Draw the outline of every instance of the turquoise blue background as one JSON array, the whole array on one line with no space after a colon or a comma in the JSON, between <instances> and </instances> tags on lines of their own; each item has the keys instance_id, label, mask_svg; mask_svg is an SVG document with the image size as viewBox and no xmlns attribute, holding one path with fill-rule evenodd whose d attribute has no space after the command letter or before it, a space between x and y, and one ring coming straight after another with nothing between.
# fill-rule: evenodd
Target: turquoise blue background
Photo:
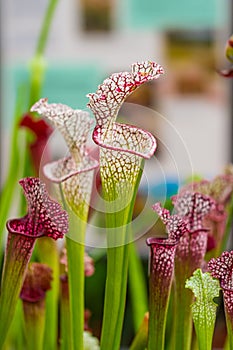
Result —
<instances>
[{"instance_id":1,"label":"turquoise blue background","mask_svg":"<svg viewBox=\"0 0 233 350\"><path fill-rule=\"evenodd\" d=\"M130 28L138 28L142 29L151 28L161 29L174 28L176 29L181 28L215 28L224 25L227 17L229 2L228 0L119 0L118 13L118 18L119 26Z\"/></svg>"},{"instance_id":2,"label":"turquoise blue background","mask_svg":"<svg viewBox=\"0 0 233 350\"><path fill-rule=\"evenodd\" d=\"M98 86L106 76L106 74L102 68L94 63L80 63L76 64L68 62L61 64L55 64L49 61L45 76L42 93L42 97L47 97L50 103L61 103L66 104L75 109L81 109L90 111L86 105L89 100L86 96L89 93L96 92ZM5 89L3 92L5 101L4 104L4 111L3 126L7 128L10 126L14 113L14 109L18 86L25 86L25 91L27 91L27 86L29 82L29 71L26 64L18 64L13 66L4 68L3 78L5 82ZM28 108L25 105L25 110Z\"/></svg>"}]
</instances>

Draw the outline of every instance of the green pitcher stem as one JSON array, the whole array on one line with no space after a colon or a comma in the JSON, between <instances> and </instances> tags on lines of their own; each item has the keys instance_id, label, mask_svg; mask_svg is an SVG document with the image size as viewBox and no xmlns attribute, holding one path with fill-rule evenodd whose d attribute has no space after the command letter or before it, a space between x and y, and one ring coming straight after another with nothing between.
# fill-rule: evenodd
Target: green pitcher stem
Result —
<instances>
[{"instance_id":1,"label":"green pitcher stem","mask_svg":"<svg viewBox=\"0 0 233 350\"><path fill-rule=\"evenodd\" d=\"M28 263L30 259L31 254L28 252L33 250L34 242L36 240L27 240L23 243L21 236L17 235L12 235L8 242L7 251L5 257L1 287L0 302L0 349L2 348L14 316L18 299L22 286Z\"/></svg>"},{"instance_id":2,"label":"green pitcher stem","mask_svg":"<svg viewBox=\"0 0 233 350\"><path fill-rule=\"evenodd\" d=\"M83 342L84 320L84 298L85 266L84 262L85 248L85 236L87 216L88 212L88 208L84 208L83 213L80 213L80 217L76 216L73 212L69 212L70 225L70 229L69 233L66 237L66 243L68 266L69 299L70 301L71 329L72 341L71 339L72 349L75 350L83 350L84 345Z\"/></svg>"},{"instance_id":3,"label":"green pitcher stem","mask_svg":"<svg viewBox=\"0 0 233 350\"><path fill-rule=\"evenodd\" d=\"M61 336L60 338L61 350L71 350L72 348L71 335L71 318L70 314L69 293L68 276L65 274L61 276L61 289L60 308L60 312L61 318L60 316L61 324Z\"/></svg>"},{"instance_id":4,"label":"green pitcher stem","mask_svg":"<svg viewBox=\"0 0 233 350\"><path fill-rule=\"evenodd\" d=\"M226 317L227 333L227 347L228 345L227 349L229 350L233 350L233 331L231 322L227 316Z\"/></svg>"},{"instance_id":5,"label":"green pitcher stem","mask_svg":"<svg viewBox=\"0 0 233 350\"><path fill-rule=\"evenodd\" d=\"M44 344L43 346L44 340L45 318L45 302L46 301L42 300L38 302L23 302L24 315L25 335L26 342L27 346L26 350L44 350Z\"/></svg>"},{"instance_id":6,"label":"green pitcher stem","mask_svg":"<svg viewBox=\"0 0 233 350\"><path fill-rule=\"evenodd\" d=\"M228 336L226 336L223 349L225 350L229 350L230 349L229 346Z\"/></svg>"},{"instance_id":7,"label":"green pitcher stem","mask_svg":"<svg viewBox=\"0 0 233 350\"><path fill-rule=\"evenodd\" d=\"M133 189L132 197L130 202L125 208L120 211L108 211L106 215L107 245L107 274L105 290L104 311L102 329L100 346L101 350L111 349L112 350L119 350L120 346L122 329L123 325L125 307L127 284L129 257L130 246L128 238L132 238L131 233L130 225L132 218L133 209L138 188L142 173L142 167L137 174L137 178L134 185L132 185ZM103 187L108 187L106 182ZM111 200L109 204L112 210ZM124 200L122 197L122 204L124 204Z\"/></svg>"},{"instance_id":8,"label":"green pitcher stem","mask_svg":"<svg viewBox=\"0 0 233 350\"><path fill-rule=\"evenodd\" d=\"M58 311L59 289L59 260L57 244L55 241L48 237L42 237L37 241L36 250L36 254L40 262L47 264L51 268L53 272L53 278L51 284L51 290L47 291L46 296L46 318L44 338L44 346L43 350L51 350L57 347L58 327Z\"/></svg>"},{"instance_id":9,"label":"green pitcher stem","mask_svg":"<svg viewBox=\"0 0 233 350\"><path fill-rule=\"evenodd\" d=\"M189 350L190 348L192 336L192 322L191 305L193 301L193 295L191 291L184 288L186 279L184 279L182 284L179 280L179 285L176 289L175 296L175 315L176 315L174 328L175 344L175 349ZM184 331L185 328L185 333Z\"/></svg>"},{"instance_id":10,"label":"green pitcher stem","mask_svg":"<svg viewBox=\"0 0 233 350\"><path fill-rule=\"evenodd\" d=\"M152 350L157 349L164 350L165 346L165 337L166 323L169 301L173 277L174 264L174 260L176 245L175 240L173 243L169 242L167 244L166 239L152 238L148 238L147 243L151 249L150 269L149 290L149 319L148 342L148 350Z\"/></svg>"},{"instance_id":11,"label":"green pitcher stem","mask_svg":"<svg viewBox=\"0 0 233 350\"><path fill-rule=\"evenodd\" d=\"M13 343L14 348L18 350L25 350L25 337L23 317L23 311L22 302L19 298L16 307L16 309L12 323L9 330L7 339L6 340L5 345L6 349L11 348Z\"/></svg>"},{"instance_id":12,"label":"green pitcher stem","mask_svg":"<svg viewBox=\"0 0 233 350\"><path fill-rule=\"evenodd\" d=\"M68 275L69 283L70 305L71 323L72 345L72 350L83 350L83 342L84 320L84 257L85 247L83 243L79 243L74 241L68 237L66 237L66 243L68 262ZM80 228L79 235L84 238L85 228L83 231Z\"/></svg>"},{"instance_id":13,"label":"green pitcher stem","mask_svg":"<svg viewBox=\"0 0 233 350\"><path fill-rule=\"evenodd\" d=\"M148 325L149 313L147 312L144 317L142 322L136 335L129 349L132 350L145 350L147 346L148 336Z\"/></svg>"},{"instance_id":14,"label":"green pitcher stem","mask_svg":"<svg viewBox=\"0 0 233 350\"><path fill-rule=\"evenodd\" d=\"M163 350L165 345L165 335L166 317L168 308L168 304L170 292L170 288L167 292L165 289L161 289L160 299L159 297L158 301L154 307L150 307L149 326L148 349L148 350L159 349ZM153 278L150 283L151 284L153 284ZM151 285L149 289L154 289Z\"/></svg>"},{"instance_id":15,"label":"green pitcher stem","mask_svg":"<svg viewBox=\"0 0 233 350\"><path fill-rule=\"evenodd\" d=\"M71 329L71 344L72 350L83 350L84 346L83 340L84 324L84 300L85 278L85 265L84 261L85 253L85 237L88 214L88 210L89 208L87 203L83 203L75 213L69 207L64 195L61 184L60 183L59 187L64 209L66 209L69 214L69 232L66 236L66 243L68 267L69 298L70 305Z\"/></svg>"},{"instance_id":16,"label":"green pitcher stem","mask_svg":"<svg viewBox=\"0 0 233 350\"><path fill-rule=\"evenodd\" d=\"M142 321L145 313L148 309L147 285L146 280L143 269L143 266L138 252L135 243L130 244L129 263L129 284L130 298L132 303L132 307L134 328L135 332L137 332Z\"/></svg>"},{"instance_id":17,"label":"green pitcher stem","mask_svg":"<svg viewBox=\"0 0 233 350\"><path fill-rule=\"evenodd\" d=\"M190 289L185 288L186 280L191 277L195 270L201 267L206 250L207 236L207 231L196 231L191 234L187 232L182 237L177 247L175 261L175 314L176 316L174 326L174 331L173 335L175 339L173 343L176 349L189 350L190 348L192 337L192 317L191 304L193 303L194 297Z\"/></svg>"},{"instance_id":18,"label":"green pitcher stem","mask_svg":"<svg viewBox=\"0 0 233 350\"><path fill-rule=\"evenodd\" d=\"M105 291L104 316L103 321L101 339L101 348L102 350L106 349L119 350L120 346L121 335L123 324L125 304L126 297L127 277L128 272L129 250L129 245L124 244L121 246L113 247L107 249L107 275Z\"/></svg>"},{"instance_id":19,"label":"green pitcher stem","mask_svg":"<svg viewBox=\"0 0 233 350\"><path fill-rule=\"evenodd\" d=\"M223 288L224 304L225 315L227 330L227 349L229 350L233 350L233 314L231 309L229 313L229 300L232 300L232 291L225 291ZM228 299L228 302L226 302L226 299Z\"/></svg>"}]
</instances>

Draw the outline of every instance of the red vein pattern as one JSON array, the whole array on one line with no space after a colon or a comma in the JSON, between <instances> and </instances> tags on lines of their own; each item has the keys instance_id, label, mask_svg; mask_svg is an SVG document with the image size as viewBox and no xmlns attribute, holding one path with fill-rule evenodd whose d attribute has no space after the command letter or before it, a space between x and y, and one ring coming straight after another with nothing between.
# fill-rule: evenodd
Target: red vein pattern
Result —
<instances>
[{"instance_id":1,"label":"red vein pattern","mask_svg":"<svg viewBox=\"0 0 233 350\"><path fill-rule=\"evenodd\" d=\"M232 288L233 291L233 283L232 279L233 275L233 251L227 252L229 251L224 251L221 256L217 258L213 258L209 261L208 265L208 269L211 273L212 276L219 279L220 283L220 285L228 288Z\"/></svg>"},{"instance_id":2,"label":"red vein pattern","mask_svg":"<svg viewBox=\"0 0 233 350\"><path fill-rule=\"evenodd\" d=\"M10 233L23 235L29 238L35 238L43 236L47 236L54 239L63 238L63 236L68 230L68 215L57 202L49 198L48 194L45 188L45 184L41 182L38 178L29 178L31 177L22 179L19 183L23 187L28 206L28 214L22 218L9 220L7 223L7 227Z\"/></svg>"},{"instance_id":3,"label":"red vein pattern","mask_svg":"<svg viewBox=\"0 0 233 350\"><path fill-rule=\"evenodd\" d=\"M132 64L132 72L121 72L112 74L109 78L105 79L103 83L98 87L97 93L93 93L86 95L91 99L88 105L95 115L97 124L102 126L106 126L107 128L113 124L116 120L118 112L122 104L126 98L128 96L139 86L148 81L156 79L164 72L163 68L158 64L154 62L148 61L144 61L146 62Z\"/></svg>"},{"instance_id":4,"label":"red vein pattern","mask_svg":"<svg viewBox=\"0 0 233 350\"><path fill-rule=\"evenodd\" d=\"M172 197L174 206L176 211L179 216L187 218L188 226L190 232L194 232L198 230L203 230L203 220L208 213L215 208L215 201L208 196L196 192L192 193L188 191L186 191L178 195Z\"/></svg>"},{"instance_id":5,"label":"red vein pattern","mask_svg":"<svg viewBox=\"0 0 233 350\"><path fill-rule=\"evenodd\" d=\"M208 269L213 277L217 278L223 291L224 306L227 318L231 322L231 327L233 330L233 279L232 281L233 273L233 251L224 251L220 257L216 258L212 258L208 263Z\"/></svg>"},{"instance_id":6,"label":"red vein pattern","mask_svg":"<svg viewBox=\"0 0 233 350\"><path fill-rule=\"evenodd\" d=\"M85 165L87 166L90 161L89 168L97 165L95 161L91 158L85 158L87 155L86 145L87 137L92 125L93 121L89 116L89 113L81 110L74 110L66 105L53 103L48 105L47 98L41 99L31 107L31 111L39 113L43 117L47 119L53 127L57 128L61 133L65 140L69 149L71 155L76 165L83 162L83 157L85 160ZM84 169L85 167L84 165L80 168Z\"/></svg>"},{"instance_id":7,"label":"red vein pattern","mask_svg":"<svg viewBox=\"0 0 233 350\"><path fill-rule=\"evenodd\" d=\"M142 84L157 78L164 73L163 69L159 64L149 61L132 64L132 72L126 72L114 73L99 86L96 93L88 94L89 100L88 106L92 111L95 117L97 124L93 133L93 140L100 148L100 166L103 183L108 183L103 189L111 201L117 196L113 194L113 187L116 193L131 192L132 186L135 182L141 165L142 158L150 158L154 153L157 146L156 141L153 135L146 131L133 126L116 123L117 114L126 97Z\"/></svg>"},{"instance_id":8,"label":"red vein pattern","mask_svg":"<svg viewBox=\"0 0 233 350\"><path fill-rule=\"evenodd\" d=\"M67 200L72 209L77 213L79 212L81 203L89 204L92 187L93 174L93 170L98 167L98 162L88 155L86 147L87 138L93 121L89 116L89 113L81 110L75 110L63 104L48 104L47 99L45 98L40 100L32 106L31 111L37 112L45 118L55 127L61 132L66 142L70 152L70 156L48 164L44 165L44 173L46 177L55 183L61 183Z\"/></svg>"},{"instance_id":9,"label":"red vein pattern","mask_svg":"<svg viewBox=\"0 0 233 350\"><path fill-rule=\"evenodd\" d=\"M175 243L168 242L168 239L149 238L147 240L147 244L151 249L151 263L150 267L151 275L155 277L156 275L156 284L157 288L163 287L164 288L168 287L171 283L172 277L173 277L174 261L176 247ZM159 302L158 298L155 302Z\"/></svg>"},{"instance_id":10,"label":"red vein pattern","mask_svg":"<svg viewBox=\"0 0 233 350\"><path fill-rule=\"evenodd\" d=\"M165 224L168 235L168 239L165 241L177 241L181 238L180 237L184 235L184 233L188 231L187 224L187 222L182 218L177 215L170 215L170 213L167 209L163 208L162 208L160 203L155 203L152 207L154 211L158 212L157 213L160 217L163 223Z\"/></svg>"},{"instance_id":11,"label":"red vein pattern","mask_svg":"<svg viewBox=\"0 0 233 350\"><path fill-rule=\"evenodd\" d=\"M189 184L185 186L182 190L182 192L188 191L192 191L201 193L209 196L215 200L216 202L215 208L211 210L209 214L205 217L204 224L209 228L208 237L208 245L207 250L215 249L217 252L221 244L222 240L225 230L227 219L227 215L226 206L229 202L233 191L233 176L229 173L217 175L212 181L204 180L200 181Z\"/></svg>"}]
</instances>

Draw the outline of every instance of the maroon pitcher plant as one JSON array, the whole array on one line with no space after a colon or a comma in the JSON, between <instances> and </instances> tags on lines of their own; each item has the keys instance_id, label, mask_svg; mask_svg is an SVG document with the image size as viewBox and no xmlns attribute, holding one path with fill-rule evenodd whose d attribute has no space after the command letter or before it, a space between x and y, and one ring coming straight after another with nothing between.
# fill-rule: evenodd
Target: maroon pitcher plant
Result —
<instances>
[{"instance_id":1,"label":"maroon pitcher plant","mask_svg":"<svg viewBox=\"0 0 233 350\"><path fill-rule=\"evenodd\" d=\"M175 208L177 214L187 220L188 225L188 229L180 239L176 249L175 266L175 303L176 321L174 325L175 348L180 349L189 349L191 341L192 331L192 318L190 305L193 301L193 296L191 291L185 288L185 282L193 273L196 269L201 267L205 256L207 245L208 229L203 224L204 219L215 207L215 201L210 197L197 192L184 191L179 195L173 197L174 208Z\"/></svg>"},{"instance_id":2,"label":"maroon pitcher plant","mask_svg":"<svg viewBox=\"0 0 233 350\"><path fill-rule=\"evenodd\" d=\"M147 243L151 250L150 270L149 293L149 327L148 346L148 350L157 349L164 350L166 319L173 275L175 252L179 239L188 231L187 224L184 219L181 218L177 215L171 215L167 209L162 209L159 203L156 203L153 208L158 214L165 225L168 236L167 238L148 238Z\"/></svg>"},{"instance_id":3,"label":"maroon pitcher plant","mask_svg":"<svg viewBox=\"0 0 233 350\"><path fill-rule=\"evenodd\" d=\"M8 234L2 278L0 300L0 348L3 344L14 314L17 301L24 279L28 264L30 260L37 237L38 238L46 236L56 240L63 237L68 229L68 216L58 203L50 199L43 183L37 178L25 178L19 181L24 191L28 206L28 212L24 217L7 221Z\"/></svg>"}]
</instances>

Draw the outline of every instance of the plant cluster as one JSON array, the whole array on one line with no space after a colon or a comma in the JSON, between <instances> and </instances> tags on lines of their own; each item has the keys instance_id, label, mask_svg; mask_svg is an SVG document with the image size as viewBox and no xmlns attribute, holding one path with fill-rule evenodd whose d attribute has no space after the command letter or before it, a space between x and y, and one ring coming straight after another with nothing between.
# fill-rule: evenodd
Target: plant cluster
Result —
<instances>
[{"instance_id":1,"label":"plant cluster","mask_svg":"<svg viewBox=\"0 0 233 350\"><path fill-rule=\"evenodd\" d=\"M116 350L120 350L128 284L132 292L135 336L130 345L129 350L197 349L211 350L216 326L216 315L223 299L227 333L225 340L225 349L233 349L233 251L227 251L233 216L233 167L229 166L212 180L202 180L186 183L172 199L169 208L155 202L153 208L163 228L164 235L147 238L146 242L150 249L148 297L140 258L134 243L135 238L131 225L134 206L145 160L153 156L157 146L155 137L149 132L131 125L118 123L117 118L121 106L127 97L143 84L158 78L164 71L160 65L151 61L133 63L130 72L114 73L104 80L95 93L88 94L89 101L88 106L95 118L95 126L92 130L93 119L87 111L73 109L63 104L49 103L47 98L40 98L44 67L43 52L55 2L51 1L36 53L32 62L27 113L22 113L21 94L17 105L12 138L12 150L8 176L2 192L1 207L1 259L3 263L0 296L0 349L17 349ZM103 315L100 339L93 335L88 323L89 314L85 307L85 278L95 273L94 262L86 252L85 239L92 198L93 182L98 169L100 174L100 188L105 207L106 252L107 264ZM70 149L67 157L51 162L47 153L42 156L49 137L56 128ZM13 201L17 179L25 194L17 201L19 218L6 220ZM93 157L87 144L90 133L98 151L98 156ZM232 62L232 40L228 41L227 56ZM3 255L4 227L5 223L8 233ZM26 143L23 152L18 152L18 141ZM32 142L29 136L31 132L36 137Z\"/></svg>"}]
</instances>

